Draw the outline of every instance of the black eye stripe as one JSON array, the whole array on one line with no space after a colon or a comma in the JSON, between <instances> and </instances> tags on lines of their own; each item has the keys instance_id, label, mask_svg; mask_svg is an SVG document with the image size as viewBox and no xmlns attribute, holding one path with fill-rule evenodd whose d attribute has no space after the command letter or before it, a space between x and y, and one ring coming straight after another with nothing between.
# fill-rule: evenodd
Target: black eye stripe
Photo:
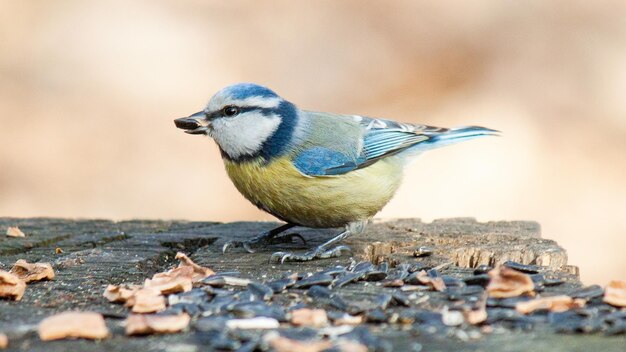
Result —
<instances>
[{"instance_id":1,"label":"black eye stripe","mask_svg":"<svg viewBox=\"0 0 626 352\"><path fill-rule=\"evenodd\" d=\"M275 109L249 106L245 106L241 107L238 107L239 111L238 114L255 111L261 112L263 115L267 115L273 112L275 112ZM225 117L227 118L232 116L224 116L223 112L225 107L224 107L220 109L206 114L206 118L210 120L211 120L218 118Z\"/></svg>"}]
</instances>

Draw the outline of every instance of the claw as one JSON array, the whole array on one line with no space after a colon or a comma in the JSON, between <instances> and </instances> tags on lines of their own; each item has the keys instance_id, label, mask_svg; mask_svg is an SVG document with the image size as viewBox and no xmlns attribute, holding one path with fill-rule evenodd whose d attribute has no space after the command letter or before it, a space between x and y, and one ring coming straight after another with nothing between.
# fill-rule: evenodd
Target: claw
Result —
<instances>
[{"instance_id":1,"label":"claw","mask_svg":"<svg viewBox=\"0 0 626 352\"><path fill-rule=\"evenodd\" d=\"M281 264L284 264L285 260L286 260L292 257L292 254L291 253L287 253L283 255L281 259Z\"/></svg>"},{"instance_id":2,"label":"claw","mask_svg":"<svg viewBox=\"0 0 626 352\"><path fill-rule=\"evenodd\" d=\"M222 252L223 254L226 253L226 252L231 245L233 243L229 241L224 244L222 248Z\"/></svg>"},{"instance_id":3,"label":"claw","mask_svg":"<svg viewBox=\"0 0 626 352\"><path fill-rule=\"evenodd\" d=\"M285 255L290 253L282 252L275 252L270 256L270 260L268 261L272 262L276 260L275 259L281 259ZM281 260L281 264L282 262L282 260Z\"/></svg>"},{"instance_id":4,"label":"claw","mask_svg":"<svg viewBox=\"0 0 626 352\"><path fill-rule=\"evenodd\" d=\"M256 253L254 252L256 251L251 248L249 243L245 242L244 242L242 246L248 253Z\"/></svg>"}]
</instances>

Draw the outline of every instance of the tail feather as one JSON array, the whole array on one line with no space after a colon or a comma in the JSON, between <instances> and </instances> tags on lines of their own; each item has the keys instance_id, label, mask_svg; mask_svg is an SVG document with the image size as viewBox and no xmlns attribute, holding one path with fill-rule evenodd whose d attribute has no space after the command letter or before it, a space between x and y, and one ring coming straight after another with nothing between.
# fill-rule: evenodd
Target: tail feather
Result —
<instances>
[{"instance_id":1,"label":"tail feather","mask_svg":"<svg viewBox=\"0 0 626 352\"><path fill-rule=\"evenodd\" d=\"M440 147L465 141L484 136L500 136L500 131L478 126L468 126L466 127L462 127L450 129L444 132L433 135L430 138L425 144L429 144L433 147Z\"/></svg>"}]
</instances>

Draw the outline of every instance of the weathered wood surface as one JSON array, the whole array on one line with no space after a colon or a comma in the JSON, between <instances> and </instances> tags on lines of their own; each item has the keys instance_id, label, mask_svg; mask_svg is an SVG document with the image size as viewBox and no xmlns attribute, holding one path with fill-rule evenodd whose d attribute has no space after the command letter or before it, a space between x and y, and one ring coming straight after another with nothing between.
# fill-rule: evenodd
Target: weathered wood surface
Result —
<instances>
[{"instance_id":1,"label":"weathered wood surface","mask_svg":"<svg viewBox=\"0 0 626 352\"><path fill-rule=\"evenodd\" d=\"M3 233L7 226L19 226L28 237L24 238L0 237L0 268L7 270L18 259L52 262L57 275L55 280L30 284L23 299L19 302L0 300L0 331L10 336L10 350L56 351L68 350L115 351L149 350L202 351L202 340L193 328L179 334L138 338L124 337L122 319L129 313L123 306L107 302L101 295L107 284L140 283L146 278L174 265L173 255L178 251L186 252L198 263L218 271L240 271L242 276L259 280L280 275L283 271L312 272L335 264L347 265L350 261L348 256L305 263L272 264L267 262L271 253L280 250L302 250L300 245L279 245L251 254L236 249L224 255L220 248L226 239L246 239L273 227L276 223L241 222L224 224L204 222L164 221L134 221L114 222L103 220L25 219L0 218L0 229ZM449 219L423 223L418 220L403 219L372 224L364 234L350 238L344 243L353 247L356 260L399 262L448 263L459 270L484 264L494 264L512 260L527 264L537 264L569 280L561 289L570 290L582 286L577 278L577 268L568 265L565 251L553 241L541 238L539 225L533 222L497 222L479 223L471 219ZM559 335L545 331L519 332L485 335L478 339L469 341L425 335L413 331L386 325L375 329L393 344L395 350L408 350L419 345L425 350L564 350L623 350L626 338L620 337ZM41 342L36 335L36 326L42 318L64 310L91 310L103 313L113 334L112 338L97 342L81 340ZM307 246L315 246L334 235L334 230L295 229L308 240ZM413 250L419 246L432 246L436 254L426 258L413 258ZM346 287L343 293L356 299L368 295L367 289ZM438 300L434 298L430 300L436 307Z\"/></svg>"}]
</instances>

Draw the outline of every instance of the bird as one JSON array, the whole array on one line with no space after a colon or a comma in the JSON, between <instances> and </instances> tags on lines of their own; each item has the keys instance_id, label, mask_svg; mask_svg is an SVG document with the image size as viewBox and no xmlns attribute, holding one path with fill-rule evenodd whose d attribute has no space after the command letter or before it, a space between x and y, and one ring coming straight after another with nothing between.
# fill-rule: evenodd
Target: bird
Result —
<instances>
[{"instance_id":1,"label":"bird","mask_svg":"<svg viewBox=\"0 0 626 352\"><path fill-rule=\"evenodd\" d=\"M222 248L224 253L230 248L242 247L251 253L270 244L291 241L296 237L306 242L299 234L283 234L292 227L325 228L343 228L340 233L318 246L303 253L279 251L272 254L269 260L299 262L340 256L351 249L344 245L333 246L348 237L364 232L367 224L392 198L400 186L405 168L418 156L428 150L484 136L500 135L499 131L479 126L448 128L398 122L386 119L303 110L265 86L253 83L238 83L223 88L213 95L203 110L186 117L175 119L175 126L188 134L209 136L217 143L229 178L240 193L255 206L286 223L278 227L262 233L247 241L227 241Z\"/></svg>"}]
</instances>

